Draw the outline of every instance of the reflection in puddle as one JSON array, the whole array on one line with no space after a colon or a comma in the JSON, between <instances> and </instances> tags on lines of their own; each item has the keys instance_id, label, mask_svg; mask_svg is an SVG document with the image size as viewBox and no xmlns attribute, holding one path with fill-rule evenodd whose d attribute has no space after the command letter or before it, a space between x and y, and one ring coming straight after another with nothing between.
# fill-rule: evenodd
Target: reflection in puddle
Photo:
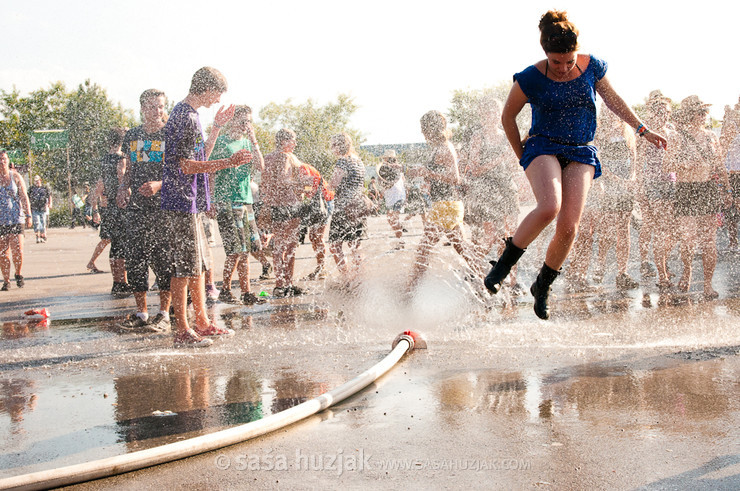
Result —
<instances>
[{"instance_id":1,"label":"reflection in puddle","mask_svg":"<svg viewBox=\"0 0 740 491\"><path fill-rule=\"evenodd\" d=\"M439 395L444 412L472 411L508 416L527 415L530 422L549 418L578 424L587 421L597 424L621 422L623 428L656 428L645 421L660 421L659 428L663 431L682 430L685 423L709 421L725 417L730 411L739 409L730 402L737 401L736 382L733 377L723 373L723 359L707 359L699 354L700 362L690 363L673 360L674 356L658 358L658 366L650 368L637 368L631 362L618 365L590 364L547 373L493 372L481 371L456 374L440 381ZM685 354L681 358L692 359ZM630 422L624 423L628 415Z\"/></svg>"}]
</instances>

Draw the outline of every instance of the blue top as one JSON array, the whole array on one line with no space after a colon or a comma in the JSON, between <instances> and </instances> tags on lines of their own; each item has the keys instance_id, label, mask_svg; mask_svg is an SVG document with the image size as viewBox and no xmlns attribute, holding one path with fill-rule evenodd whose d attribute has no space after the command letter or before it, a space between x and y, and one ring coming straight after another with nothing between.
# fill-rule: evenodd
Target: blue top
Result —
<instances>
[{"instance_id":1,"label":"blue top","mask_svg":"<svg viewBox=\"0 0 740 491\"><path fill-rule=\"evenodd\" d=\"M18 187L13 178L12 174L9 175L10 183L6 186L0 185L0 225L6 226L20 224L22 223L21 215L20 196Z\"/></svg>"},{"instance_id":2,"label":"blue top","mask_svg":"<svg viewBox=\"0 0 740 491\"><path fill-rule=\"evenodd\" d=\"M567 144L583 145L593 140L597 124L596 111L596 97L595 84L605 76L608 63L591 55L589 64L580 76L570 81L560 82L549 79L533 65L514 75L514 79L527 97L532 109L532 126L529 132L530 136L539 135Z\"/></svg>"},{"instance_id":3,"label":"blue top","mask_svg":"<svg viewBox=\"0 0 740 491\"><path fill-rule=\"evenodd\" d=\"M207 211L210 207L208 175L204 173L184 174L180 166L180 160L185 159L199 161L206 161L205 146L202 129L197 111L189 105L180 101L174 108L164 128L165 138L165 164L163 168L161 196L161 209L190 213L197 213Z\"/></svg>"}]
</instances>

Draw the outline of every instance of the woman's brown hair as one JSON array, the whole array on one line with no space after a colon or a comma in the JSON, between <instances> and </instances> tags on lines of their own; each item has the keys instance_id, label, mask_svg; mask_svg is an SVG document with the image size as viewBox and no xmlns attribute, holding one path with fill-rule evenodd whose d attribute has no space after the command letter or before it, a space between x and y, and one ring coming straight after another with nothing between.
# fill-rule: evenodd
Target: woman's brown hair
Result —
<instances>
[{"instance_id":1,"label":"woman's brown hair","mask_svg":"<svg viewBox=\"0 0 740 491\"><path fill-rule=\"evenodd\" d=\"M546 53L570 53L579 49L578 40L578 36L579 32L573 23L568 20L567 12L563 11L550 10L541 17L539 24L541 46Z\"/></svg>"}]
</instances>

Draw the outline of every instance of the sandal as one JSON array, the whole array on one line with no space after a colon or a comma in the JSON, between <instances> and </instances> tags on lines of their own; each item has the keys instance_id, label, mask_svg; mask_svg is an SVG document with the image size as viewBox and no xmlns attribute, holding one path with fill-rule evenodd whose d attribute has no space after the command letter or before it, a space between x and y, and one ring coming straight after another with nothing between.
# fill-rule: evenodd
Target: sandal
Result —
<instances>
[{"instance_id":1,"label":"sandal","mask_svg":"<svg viewBox=\"0 0 740 491\"><path fill-rule=\"evenodd\" d=\"M202 337L191 329L187 329L186 331L177 333L174 338L174 343L175 347L206 347L212 345L214 341Z\"/></svg>"},{"instance_id":2,"label":"sandal","mask_svg":"<svg viewBox=\"0 0 740 491\"><path fill-rule=\"evenodd\" d=\"M212 322L207 328L203 330L196 328L195 327L194 331L198 336L209 337L221 336L228 337L235 335L235 331L231 329L223 328L217 326Z\"/></svg>"},{"instance_id":3,"label":"sandal","mask_svg":"<svg viewBox=\"0 0 740 491\"><path fill-rule=\"evenodd\" d=\"M89 272L95 274L101 273L105 272L99 269L93 264L91 267L91 265L87 265L87 269Z\"/></svg>"}]
</instances>

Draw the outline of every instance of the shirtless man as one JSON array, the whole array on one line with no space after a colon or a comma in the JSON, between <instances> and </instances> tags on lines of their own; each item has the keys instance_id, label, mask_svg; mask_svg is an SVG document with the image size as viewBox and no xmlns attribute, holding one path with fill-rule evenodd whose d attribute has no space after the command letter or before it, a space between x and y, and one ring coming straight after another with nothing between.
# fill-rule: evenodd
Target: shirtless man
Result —
<instances>
[{"instance_id":1,"label":"shirtless man","mask_svg":"<svg viewBox=\"0 0 740 491\"><path fill-rule=\"evenodd\" d=\"M299 210L304 183L299 170L302 163L292 154L297 144L295 131L287 129L280 129L275 136L276 150L264 157L264 168L260 188L261 195L266 211L271 217L273 236L273 257L276 281L273 297L280 298L304 294L303 290L293 285L293 277L300 222Z\"/></svg>"}]
</instances>

